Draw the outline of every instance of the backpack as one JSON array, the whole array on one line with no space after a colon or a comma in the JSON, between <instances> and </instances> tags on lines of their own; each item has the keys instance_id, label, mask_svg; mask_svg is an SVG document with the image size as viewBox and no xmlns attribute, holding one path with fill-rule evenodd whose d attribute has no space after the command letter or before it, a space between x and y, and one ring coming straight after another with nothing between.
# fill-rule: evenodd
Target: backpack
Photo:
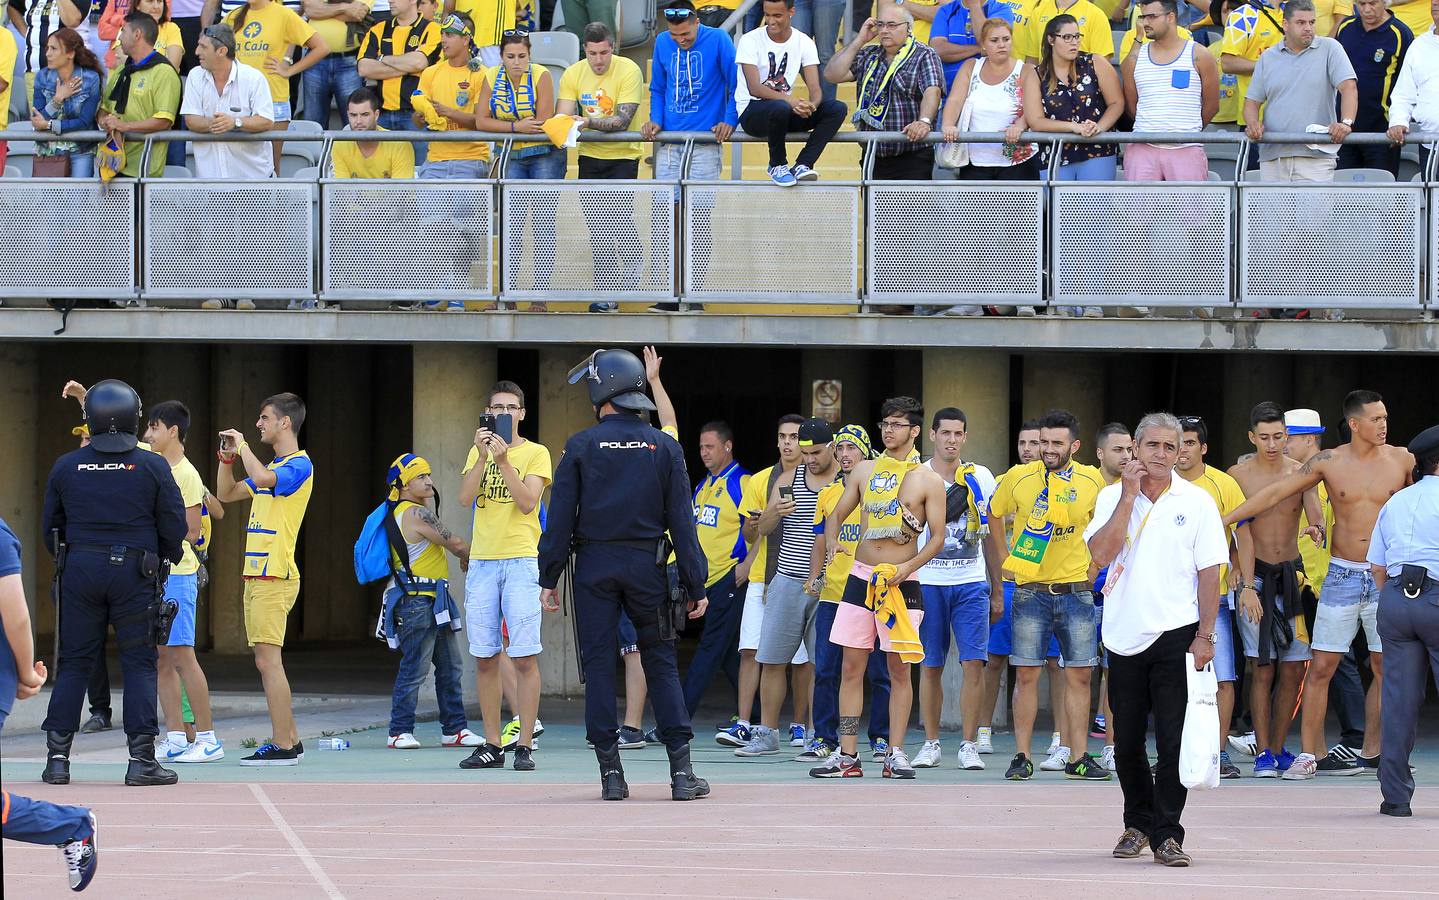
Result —
<instances>
[{"instance_id":1,"label":"backpack","mask_svg":"<svg viewBox=\"0 0 1439 900\"><path fill-rule=\"evenodd\" d=\"M354 567L357 580L361 585L392 577L402 583L406 580L395 569L393 561L396 556L400 559L406 576L410 579L414 577L410 565L408 549L394 517L395 504L386 500L369 514L354 545Z\"/></svg>"}]
</instances>

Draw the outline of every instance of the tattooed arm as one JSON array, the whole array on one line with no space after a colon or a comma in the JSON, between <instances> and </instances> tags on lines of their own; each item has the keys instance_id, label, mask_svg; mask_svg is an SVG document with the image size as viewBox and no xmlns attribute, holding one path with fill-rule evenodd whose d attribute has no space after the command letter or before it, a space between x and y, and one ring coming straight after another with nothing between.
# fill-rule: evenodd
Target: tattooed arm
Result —
<instances>
[{"instance_id":1,"label":"tattooed arm","mask_svg":"<svg viewBox=\"0 0 1439 900\"><path fill-rule=\"evenodd\" d=\"M614 114L609 116L594 116L586 118L584 127L598 131L614 133L628 130L639 105L635 103L622 103L617 106Z\"/></svg>"},{"instance_id":2,"label":"tattooed arm","mask_svg":"<svg viewBox=\"0 0 1439 900\"><path fill-rule=\"evenodd\" d=\"M470 549L468 542L451 532L447 526L438 518L434 512L425 507L414 506L406 513L407 523L416 534L433 543L441 545L461 560L468 560Z\"/></svg>"}]
</instances>

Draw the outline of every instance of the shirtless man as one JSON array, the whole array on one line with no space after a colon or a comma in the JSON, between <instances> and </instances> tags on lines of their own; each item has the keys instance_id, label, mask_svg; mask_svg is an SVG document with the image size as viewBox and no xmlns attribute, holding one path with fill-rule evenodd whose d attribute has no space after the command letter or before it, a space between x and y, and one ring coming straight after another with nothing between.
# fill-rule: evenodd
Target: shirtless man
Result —
<instances>
[{"instance_id":1,"label":"shirtless man","mask_svg":"<svg viewBox=\"0 0 1439 900\"><path fill-rule=\"evenodd\" d=\"M924 612L917 571L939 553L945 542L945 487L940 475L910 458L924 422L920 403L909 396L887 399L881 406L880 436L886 452L879 459L861 462L854 470L833 512L825 519L825 539L829 557L839 548L839 528L861 503L860 539L831 632L830 641L843 648L839 711L840 751L809 772L816 778L862 777L857 751L859 720L863 705L863 685L869 657L877 637L888 664L891 682L890 703L891 742L882 773L884 777L915 778L915 771L902 748L912 705L910 665L924 659L918 631ZM886 626L870 603L882 602L872 578L876 567L892 566L895 570L888 583L898 586L908 616ZM930 539L921 547L916 541L927 526Z\"/></svg>"},{"instance_id":2,"label":"shirtless man","mask_svg":"<svg viewBox=\"0 0 1439 900\"><path fill-rule=\"evenodd\" d=\"M1414 457L1405 449L1387 445L1387 411L1379 393L1356 389L1345 398L1342 412L1351 431L1351 441L1335 449L1318 453L1291 473L1255 493L1245 488L1250 499L1225 519L1226 524L1236 523L1281 505L1289 499L1324 482L1333 508L1335 524L1331 562L1315 620L1311 644L1314 654L1303 689L1302 752L1283 777L1292 781L1310 778L1318 772L1324 748L1324 723L1327 713L1329 684L1341 658L1347 652L1362 624L1366 635L1374 679L1366 699L1366 733L1363 759L1377 758L1380 748L1382 648L1377 628L1377 588L1366 560L1370 538L1383 503L1411 482ZM1326 771L1351 767L1345 761L1323 757ZM1317 507L1308 515L1311 524L1324 521ZM1256 554L1260 552L1260 536L1255 536Z\"/></svg>"}]
</instances>

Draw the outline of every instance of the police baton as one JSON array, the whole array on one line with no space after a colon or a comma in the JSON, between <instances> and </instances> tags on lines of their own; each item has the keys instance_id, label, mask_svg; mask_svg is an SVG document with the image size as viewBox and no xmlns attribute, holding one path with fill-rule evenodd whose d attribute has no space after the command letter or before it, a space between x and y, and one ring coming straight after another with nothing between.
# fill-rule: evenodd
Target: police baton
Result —
<instances>
[{"instance_id":1,"label":"police baton","mask_svg":"<svg viewBox=\"0 0 1439 900\"><path fill-rule=\"evenodd\" d=\"M61 586L63 569L65 564L65 545L61 542L59 528L54 528L51 533L55 564L55 571L52 580L52 597L55 609L53 646L51 664L55 669L57 678L59 669L60 632L61 612Z\"/></svg>"},{"instance_id":2,"label":"police baton","mask_svg":"<svg viewBox=\"0 0 1439 900\"><path fill-rule=\"evenodd\" d=\"M573 576L575 565L575 555L571 552L564 570L561 575L560 585L564 590L565 598L563 607L564 613L570 620L576 649L576 660L579 679L581 686L586 683L583 657L580 651L581 645L581 638L577 615L571 615L574 602Z\"/></svg>"}]
</instances>

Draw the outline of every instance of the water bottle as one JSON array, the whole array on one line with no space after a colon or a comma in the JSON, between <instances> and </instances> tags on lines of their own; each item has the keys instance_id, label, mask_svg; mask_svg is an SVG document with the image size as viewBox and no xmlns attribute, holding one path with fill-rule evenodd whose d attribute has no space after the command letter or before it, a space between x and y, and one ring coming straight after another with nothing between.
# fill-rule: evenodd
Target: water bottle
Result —
<instances>
[{"instance_id":1,"label":"water bottle","mask_svg":"<svg viewBox=\"0 0 1439 900\"><path fill-rule=\"evenodd\" d=\"M338 751L350 749L351 745L350 741L342 738L322 738L319 742L319 749L323 751L328 750Z\"/></svg>"}]
</instances>

